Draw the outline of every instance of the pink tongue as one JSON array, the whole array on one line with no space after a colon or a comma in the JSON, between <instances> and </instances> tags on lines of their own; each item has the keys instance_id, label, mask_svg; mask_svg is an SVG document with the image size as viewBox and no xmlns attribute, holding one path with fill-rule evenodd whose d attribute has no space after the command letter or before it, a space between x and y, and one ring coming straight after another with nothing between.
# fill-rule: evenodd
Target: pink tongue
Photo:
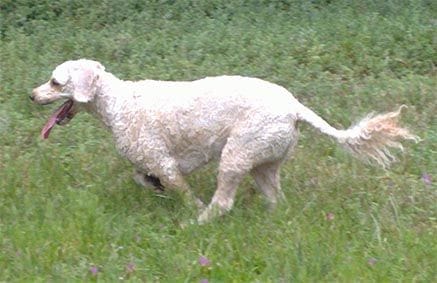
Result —
<instances>
[{"instance_id":1,"label":"pink tongue","mask_svg":"<svg viewBox=\"0 0 437 283\"><path fill-rule=\"evenodd\" d=\"M71 109L73 102L70 100L68 100L60 106L50 117L44 126L41 132L41 138L43 139L47 139L52 129L56 123L58 119L58 118L63 119L69 113L67 112Z\"/></svg>"}]
</instances>

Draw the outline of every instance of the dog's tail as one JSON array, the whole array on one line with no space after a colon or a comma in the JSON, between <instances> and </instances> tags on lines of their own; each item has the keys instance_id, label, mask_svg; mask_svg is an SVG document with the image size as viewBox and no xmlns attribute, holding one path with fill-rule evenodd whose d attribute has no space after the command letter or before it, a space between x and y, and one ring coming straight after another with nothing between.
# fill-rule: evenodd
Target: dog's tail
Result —
<instances>
[{"instance_id":1,"label":"dog's tail","mask_svg":"<svg viewBox=\"0 0 437 283\"><path fill-rule=\"evenodd\" d=\"M401 106L397 111L378 115L370 114L353 126L345 130L338 130L331 126L324 120L310 109L302 105L302 107L299 111L298 116L299 119L307 122L322 132L334 138L345 148L358 158L368 161L373 161L385 168L389 166L392 162L396 161L395 156L390 152L390 148L396 148L402 151L403 147L400 140L412 140L416 142L420 141L419 137L410 133L408 129L398 126L398 119L402 109L405 105Z\"/></svg>"}]
</instances>

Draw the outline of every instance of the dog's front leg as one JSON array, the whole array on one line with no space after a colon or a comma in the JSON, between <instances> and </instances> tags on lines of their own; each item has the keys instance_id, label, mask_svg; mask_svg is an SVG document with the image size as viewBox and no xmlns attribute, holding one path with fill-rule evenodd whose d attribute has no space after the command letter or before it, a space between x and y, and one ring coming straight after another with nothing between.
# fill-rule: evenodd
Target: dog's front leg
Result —
<instances>
[{"instance_id":1,"label":"dog's front leg","mask_svg":"<svg viewBox=\"0 0 437 283\"><path fill-rule=\"evenodd\" d=\"M149 182L158 182L163 187L170 189L174 189L182 192L187 202L195 206L199 209L203 209L205 206L203 202L194 195L188 184L179 169L176 160L169 156L160 155L159 160L153 160L153 158L146 159L148 160L147 168L150 168L153 177L146 178L146 177L139 179Z\"/></svg>"},{"instance_id":2,"label":"dog's front leg","mask_svg":"<svg viewBox=\"0 0 437 283\"><path fill-rule=\"evenodd\" d=\"M160 179L154 176L147 173L143 173L143 172L137 169L135 169L133 178L136 183L148 189L152 189L157 193L161 193L164 191L164 187L161 182Z\"/></svg>"}]
</instances>

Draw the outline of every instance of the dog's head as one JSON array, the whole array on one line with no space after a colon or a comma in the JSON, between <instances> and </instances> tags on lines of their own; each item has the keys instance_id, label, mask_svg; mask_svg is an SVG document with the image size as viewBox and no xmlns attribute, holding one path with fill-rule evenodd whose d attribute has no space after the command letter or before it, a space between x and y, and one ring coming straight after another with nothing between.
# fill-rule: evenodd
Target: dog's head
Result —
<instances>
[{"instance_id":1,"label":"dog's head","mask_svg":"<svg viewBox=\"0 0 437 283\"><path fill-rule=\"evenodd\" d=\"M96 93L98 84L99 74L104 71L104 67L99 62L83 59L73 61L67 61L56 67L49 81L34 89L31 94L30 99L36 103L42 105L49 104L58 100L62 99L66 100L53 114L48 120L41 133L43 138L47 138L51 130L55 124L63 125L69 122L80 109L80 104L84 104L92 101Z\"/></svg>"}]
</instances>

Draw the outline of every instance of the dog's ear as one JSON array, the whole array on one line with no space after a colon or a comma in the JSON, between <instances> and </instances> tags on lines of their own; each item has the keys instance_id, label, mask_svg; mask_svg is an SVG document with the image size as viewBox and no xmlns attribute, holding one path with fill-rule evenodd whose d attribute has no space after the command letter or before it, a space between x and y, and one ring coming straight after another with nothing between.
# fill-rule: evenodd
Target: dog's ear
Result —
<instances>
[{"instance_id":1,"label":"dog's ear","mask_svg":"<svg viewBox=\"0 0 437 283\"><path fill-rule=\"evenodd\" d=\"M78 102L82 103L86 103L91 101L94 97L96 90L96 83L99 77L99 69L100 64L95 66L90 66L89 64L85 64L76 69L70 73L71 77L71 82L72 80L74 86L73 95L73 99Z\"/></svg>"},{"instance_id":2,"label":"dog's ear","mask_svg":"<svg viewBox=\"0 0 437 283\"><path fill-rule=\"evenodd\" d=\"M95 90L95 75L93 70L87 69L81 69L71 74L71 79L74 85L73 96L74 100L78 102L85 103L89 102L93 99Z\"/></svg>"}]
</instances>

